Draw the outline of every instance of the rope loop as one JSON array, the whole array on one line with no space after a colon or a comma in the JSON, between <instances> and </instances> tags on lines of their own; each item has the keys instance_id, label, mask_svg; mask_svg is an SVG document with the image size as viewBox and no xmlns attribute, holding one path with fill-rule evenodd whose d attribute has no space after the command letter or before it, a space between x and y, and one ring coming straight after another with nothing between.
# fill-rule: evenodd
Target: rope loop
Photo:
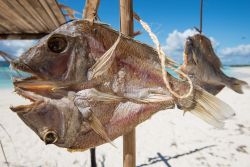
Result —
<instances>
[{"instance_id":1,"label":"rope loop","mask_svg":"<svg viewBox=\"0 0 250 167\"><path fill-rule=\"evenodd\" d=\"M160 59L161 63L161 68L163 80L167 89L168 89L171 94L177 98L181 98L180 99L189 97L192 94L193 90L193 84L189 76L184 73L180 70L176 68L175 69L175 64L177 67L177 63L176 63L171 59L166 56L163 50L160 45L160 43L157 37L152 31L148 24L140 19L140 17L134 13L134 17L142 26L149 35L152 40L156 46L156 49ZM169 81L168 72L164 69L167 67L179 74L185 78L186 78L190 86L189 92L183 95L180 95L173 90L170 85ZM167 58L167 65L165 64L166 60Z\"/></svg>"}]
</instances>

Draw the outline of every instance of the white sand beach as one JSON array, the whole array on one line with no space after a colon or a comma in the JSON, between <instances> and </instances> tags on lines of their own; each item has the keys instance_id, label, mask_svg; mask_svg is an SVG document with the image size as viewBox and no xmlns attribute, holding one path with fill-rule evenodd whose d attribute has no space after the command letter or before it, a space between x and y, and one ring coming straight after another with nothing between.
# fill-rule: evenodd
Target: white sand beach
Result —
<instances>
[{"instance_id":1,"label":"white sand beach","mask_svg":"<svg viewBox=\"0 0 250 167\"><path fill-rule=\"evenodd\" d=\"M171 110L161 111L148 120L137 127L137 161L136 163L138 167L210 167L250 167L250 89L246 90L244 95L238 94L226 88L217 96L232 106L236 112L236 116L230 120L227 121L224 129L216 129L208 125L202 121L188 113L184 116L180 110ZM0 123L8 132L12 139L12 142L3 129L0 129L0 139L6 154L6 156L11 166L15 166L36 167L40 166L45 167L80 167L78 166L86 167L90 166L90 160L89 151L74 153L70 153L65 149L50 145L46 146L31 129L22 122L15 113L11 112L9 108L10 105L22 104L24 100L14 93L12 89L0 89ZM122 166L122 138L120 137L113 142L118 148L114 148L111 144L107 144L97 147L97 159L99 167L118 167ZM250 67L233 68L233 75L238 78L246 81L250 84ZM6 166L2 151L0 149L0 167Z\"/></svg>"}]
</instances>

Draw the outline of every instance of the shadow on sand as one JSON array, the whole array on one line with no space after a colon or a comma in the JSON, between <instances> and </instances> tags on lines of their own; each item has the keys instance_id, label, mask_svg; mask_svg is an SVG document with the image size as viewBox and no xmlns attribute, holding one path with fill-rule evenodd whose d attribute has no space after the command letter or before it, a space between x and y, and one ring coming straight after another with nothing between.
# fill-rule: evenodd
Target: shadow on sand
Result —
<instances>
[{"instance_id":1,"label":"shadow on sand","mask_svg":"<svg viewBox=\"0 0 250 167\"><path fill-rule=\"evenodd\" d=\"M182 154L178 154L173 156L163 156L161 153L157 152L157 156L156 157L148 158L148 163L141 164L136 167L143 167L152 165L156 163L162 162L168 167L173 167L169 164L169 160L174 159L176 159L180 157L188 155L201 151L201 150L217 146L215 145L208 145L210 146L201 147L203 148L198 148Z\"/></svg>"}]
</instances>

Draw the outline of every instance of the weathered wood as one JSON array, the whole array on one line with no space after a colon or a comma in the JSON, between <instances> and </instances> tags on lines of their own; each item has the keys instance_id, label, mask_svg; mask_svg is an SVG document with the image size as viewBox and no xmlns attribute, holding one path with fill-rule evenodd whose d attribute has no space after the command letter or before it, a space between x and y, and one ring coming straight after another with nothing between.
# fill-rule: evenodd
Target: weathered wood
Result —
<instances>
[{"instance_id":1,"label":"weathered wood","mask_svg":"<svg viewBox=\"0 0 250 167\"><path fill-rule=\"evenodd\" d=\"M4 32L8 31L6 28L0 25L0 32Z\"/></svg>"},{"instance_id":2,"label":"weathered wood","mask_svg":"<svg viewBox=\"0 0 250 167\"><path fill-rule=\"evenodd\" d=\"M51 30L56 29L56 25L54 25L54 24L47 13L42 6L38 0L33 1L35 0L31 1L28 2L31 4L31 5L39 15L45 23L45 24L48 28L49 29Z\"/></svg>"},{"instance_id":3,"label":"weathered wood","mask_svg":"<svg viewBox=\"0 0 250 167\"><path fill-rule=\"evenodd\" d=\"M100 2L100 0L86 0L85 5L83 12L82 18L84 19L88 19L93 21L96 20L98 10ZM91 159L91 167L95 167L97 166L96 161L96 148L92 148L90 149Z\"/></svg>"},{"instance_id":4,"label":"weathered wood","mask_svg":"<svg viewBox=\"0 0 250 167\"><path fill-rule=\"evenodd\" d=\"M6 28L7 29L9 30L7 31L12 31L14 33L21 32L22 30L22 28L16 26L13 21L9 21L4 23L4 22L6 20L8 20L8 17L7 16L3 16L0 12L0 18L3 18L0 20L4 20L4 21L1 21L0 21L0 25Z\"/></svg>"},{"instance_id":5,"label":"weathered wood","mask_svg":"<svg viewBox=\"0 0 250 167\"><path fill-rule=\"evenodd\" d=\"M133 9L132 0L120 0L120 29L123 34L127 35L132 37L133 35Z\"/></svg>"},{"instance_id":6,"label":"weathered wood","mask_svg":"<svg viewBox=\"0 0 250 167\"><path fill-rule=\"evenodd\" d=\"M40 16L29 2L31 1L23 0L18 0L18 1L26 10L26 11L30 13L30 15L32 15L41 25L46 31L49 31L49 29L45 22Z\"/></svg>"},{"instance_id":7,"label":"weathered wood","mask_svg":"<svg viewBox=\"0 0 250 167\"><path fill-rule=\"evenodd\" d=\"M98 8L99 8L100 0L86 0L85 5L84 11L83 12L83 16L81 17L86 18L90 20L96 20Z\"/></svg>"},{"instance_id":8,"label":"weathered wood","mask_svg":"<svg viewBox=\"0 0 250 167\"><path fill-rule=\"evenodd\" d=\"M126 167L130 167L130 166L132 163L132 158L131 154L126 154L124 158L123 164L124 162L123 166Z\"/></svg>"},{"instance_id":9,"label":"weathered wood","mask_svg":"<svg viewBox=\"0 0 250 167\"><path fill-rule=\"evenodd\" d=\"M11 3L11 2L15 2L13 1L4 0L2 1L5 5L5 9L6 7L8 11L13 17L12 18L13 21L18 20L19 20L22 25L23 26L24 26L28 29L30 30L28 31L36 31L36 30L32 24L24 17L21 15L24 13L20 12L20 13L16 10L16 6ZM5 15L5 12L4 13Z\"/></svg>"},{"instance_id":10,"label":"weathered wood","mask_svg":"<svg viewBox=\"0 0 250 167\"><path fill-rule=\"evenodd\" d=\"M4 11L5 12L0 12L0 15L7 20L9 20L12 24L16 24L17 25L21 28L28 32L32 31L32 27L18 15L14 12L14 10L9 7L6 3L9 3L5 0L1 0L0 3L0 11Z\"/></svg>"},{"instance_id":11,"label":"weathered wood","mask_svg":"<svg viewBox=\"0 0 250 167\"><path fill-rule=\"evenodd\" d=\"M48 4L49 4L51 9L56 17L60 25L66 22L66 20L60 8L59 7L59 6L56 0L46 0Z\"/></svg>"},{"instance_id":12,"label":"weathered wood","mask_svg":"<svg viewBox=\"0 0 250 167\"><path fill-rule=\"evenodd\" d=\"M0 33L4 33L5 34L9 32L10 30L12 33L16 33L20 32L20 27L19 29L16 25L12 24L9 22L8 21L4 22L5 18L3 18L0 14L0 18L1 22L0 20L0 25L8 30L9 31L3 31L5 32L0 31Z\"/></svg>"},{"instance_id":13,"label":"weathered wood","mask_svg":"<svg viewBox=\"0 0 250 167\"><path fill-rule=\"evenodd\" d=\"M27 34L23 33L21 34L0 34L0 40L9 40L24 39L39 39L48 34L46 33L35 33L31 34L33 33Z\"/></svg>"},{"instance_id":14,"label":"weathered wood","mask_svg":"<svg viewBox=\"0 0 250 167\"><path fill-rule=\"evenodd\" d=\"M120 29L123 34L133 37L133 0L120 0ZM124 167L135 167L136 163L136 133L135 129L133 130L127 134L123 135L123 163Z\"/></svg>"},{"instance_id":15,"label":"weathered wood","mask_svg":"<svg viewBox=\"0 0 250 167\"><path fill-rule=\"evenodd\" d=\"M49 33L54 30L58 27L66 22L66 20L56 0L0 0L0 33L1 39L15 39L13 38L22 39L28 39L35 38L35 39L39 38L44 34Z\"/></svg>"},{"instance_id":16,"label":"weathered wood","mask_svg":"<svg viewBox=\"0 0 250 167\"><path fill-rule=\"evenodd\" d=\"M124 135L123 136L123 163L124 167L135 167L136 165L136 131L134 128L132 131Z\"/></svg>"},{"instance_id":17,"label":"weathered wood","mask_svg":"<svg viewBox=\"0 0 250 167\"><path fill-rule=\"evenodd\" d=\"M47 2L48 1L43 0L39 0L39 1L43 7L46 11L47 13L50 17L56 27L59 27L60 25L57 19L56 18L55 14L53 12Z\"/></svg>"},{"instance_id":18,"label":"weathered wood","mask_svg":"<svg viewBox=\"0 0 250 167\"><path fill-rule=\"evenodd\" d=\"M12 0L7 2L10 3L15 10L17 14L21 15L22 17L23 18L32 25L32 28L33 26L35 30L33 31L36 32L41 32L45 31L39 23L40 22L37 22L35 18L26 11L24 7L23 9L23 6L16 0Z\"/></svg>"}]
</instances>

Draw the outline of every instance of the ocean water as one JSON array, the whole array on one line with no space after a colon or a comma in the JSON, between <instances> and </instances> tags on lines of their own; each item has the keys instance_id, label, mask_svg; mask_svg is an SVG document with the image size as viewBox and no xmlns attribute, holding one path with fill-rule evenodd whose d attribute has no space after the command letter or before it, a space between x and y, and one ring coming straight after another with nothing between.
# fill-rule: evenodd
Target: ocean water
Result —
<instances>
[{"instance_id":1,"label":"ocean water","mask_svg":"<svg viewBox=\"0 0 250 167\"><path fill-rule=\"evenodd\" d=\"M12 80L11 78L16 75L17 75L12 69L11 71L8 65L3 65L5 66L0 66L0 89L11 88L13 87ZM223 67L223 70L227 75L232 76L232 67L225 66L227 67ZM177 77L177 74L175 72L167 70L170 74L176 77Z\"/></svg>"},{"instance_id":2,"label":"ocean water","mask_svg":"<svg viewBox=\"0 0 250 167\"><path fill-rule=\"evenodd\" d=\"M10 88L13 87L12 80L11 81L12 74L10 69L8 68L10 67L6 67L6 66L4 67L0 67L0 89L6 88Z\"/></svg>"}]
</instances>

